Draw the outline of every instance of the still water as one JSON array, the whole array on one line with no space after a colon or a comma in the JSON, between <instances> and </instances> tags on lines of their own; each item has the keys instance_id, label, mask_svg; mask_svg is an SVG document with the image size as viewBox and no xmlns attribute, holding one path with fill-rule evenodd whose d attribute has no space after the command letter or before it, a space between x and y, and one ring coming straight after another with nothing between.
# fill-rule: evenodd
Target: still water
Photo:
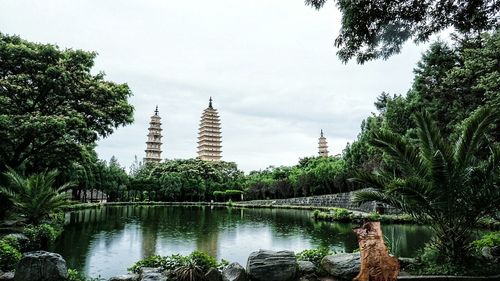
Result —
<instances>
[{"instance_id":1,"label":"still water","mask_svg":"<svg viewBox=\"0 0 500 281\"><path fill-rule=\"evenodd\" d=\"M69 266L94 277L100 276L105 278L126 273L126 269L139 259L155 254L166 255L177 253L188 254L194 250L204 251L218 258L238 262L244 266L249 253L259 249L286 250L299 251L320 246L328 247L337 252L350 252L359 247L352 229L355 225L346 223L315 222L312 218L312 212L303 210L271 209L244 209L220 207L212 208L208 206L197 207L165 206L109 206L96 209L83 210L68 214L65 230L53 249L65 258ZM384 225L383 231L393 251L399 256L410 257L430 239L430 233L425 227L412 225Z\"/></svg>"}]
</instances>

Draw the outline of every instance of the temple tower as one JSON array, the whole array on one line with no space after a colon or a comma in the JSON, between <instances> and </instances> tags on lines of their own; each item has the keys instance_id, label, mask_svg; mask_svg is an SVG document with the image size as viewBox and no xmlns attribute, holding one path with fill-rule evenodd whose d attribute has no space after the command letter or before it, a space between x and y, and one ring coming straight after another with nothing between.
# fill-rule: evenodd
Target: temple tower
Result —
<instances>
[{"instance_id":1,"label":"temple tower","mask_svg":"<svg viewBox=\"0 0 500 281\"><path fill-rule=\"evenodd\" d=\"M198 142L198 158L202 160L209 161L220 161L222 157L221 154L222 153L221 148L221 132L220 121L217 110L213 108L212 103L212 98L210 97L209 101L209 105L203 112L201 118L199 130Z\"/></svg>"},{"instance_id":2,"label":"temple tower","mask_svg":"<svg viewBox=\"0 0 500 281\"><path fill-rule=\"evenodd\" d=\"M324 157L328 157L328 152L329 154L327 141L323 134L323 130L321 129L320 137L319 140L318 144L320 145L318 146L319 152L319 156Z\"/></svg>"},{"instance_id":3,"label":"temple tower","mask_svg":"<svg viewBox=\"0 0 500 281\"><path fill-rule=\"evenodd\" d=\"M161 161L161 152L162 154L161 145L162 145L161 138L162 138L161 131L162 131L161 126L161 118L158 114L158 107L157 105L153 116L151 116L150 126L148 130L149 132L147 136L148 138L146 142L147 146L145 151L146 155L143 160L144 164L149 163L157 163Z\"/></svg>"}]
</instances>

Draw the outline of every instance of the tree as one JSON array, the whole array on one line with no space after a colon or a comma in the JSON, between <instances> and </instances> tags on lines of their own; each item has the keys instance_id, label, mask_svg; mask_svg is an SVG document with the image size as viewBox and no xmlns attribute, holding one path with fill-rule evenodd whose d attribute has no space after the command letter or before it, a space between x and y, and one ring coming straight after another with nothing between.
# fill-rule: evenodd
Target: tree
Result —
<instances>
[{"instance_id":1,"label":"tree","mask_svg":"<svg viewBox=\"0 0 500 281\"><path fill-rule=\"evenodd\" d=\"M105 80L102 72L95 75L91 73L96 53L70 49L62 50L53 45L32 43L15 36L0 34L0 172L8 167L15 169L25 164L27 172L44 170L55 167L62 169L68 167L72 161L81 159L82 146L91 145L100 137L105 137L112 133L115 128L132 122L133 107L126 101L132 94L127 84L118 84Z\"/></svg>"},{"instance_id":2,"label":"tree","mask_svg":"<svg viewBox=\"0 0 500 281\"><path fill-rule=\"evenodd\" d=\"M55 181L58 174L57 170L32 175L27 178L11 170L4 174L8 180L8 185L0 187L0 192L12 200L17 211L30 223L37 225L44 220L49 218L51 214L61 211L63 207L70 204L67 198L67 191L71 185L71 182L58 187L55 186Z\"/></svg>"},{"instance_id":3,"label":"tree","mask_svg":"<svg viewBox=\"0 0 500 281\"><path fill-rule=\"evenodd\" d=\"M430 226L435 232L434 244L444 261L455 263L463 262L473 237L472 231L480 217L497 211L500 204L499 178L500 174L500 146L490 147L490 153L484 161L479 153L481 148L487 141L485 135L500 118L499 108L480 108L464 122L459 140L455 143L448 142L442 135L436 124L425 111L416 115L417 132L419 140L418 144L411 144L402 136L385 130L377 133L371 144L380 149L393 161L397 172L380 170L375 173L358 172L354 180L371 189L357 192L354 199L358 203L374 201L388 204L409 214L419 221Z\"/></svg>"},{"instance_id":4,"label":"tree","mask_svg":"<svg viewBox=\"0 0 500 281\"><path fill-rule=\"evenodd\" d=\"M494 30L500 26L500 2L496 0L479 0L475 1L461 0L440 1L436 0L380 0L376 1L368 0L355 1L351 0L338 0L337 5L342 15L342 24L339 36L335 39L335 45L341 49L337 53L342 61L346 62L355 57L360 64L370 60L380 58L386 59L392 55L400 52L402 46L407 40L412 39L417 43L428 41L430 36L448 28L453 28L456 32L464 37L475 37L482 32ZM325 4L327 0L304 0L307 4L319 9Z\"/></svg>"}]
</instances>

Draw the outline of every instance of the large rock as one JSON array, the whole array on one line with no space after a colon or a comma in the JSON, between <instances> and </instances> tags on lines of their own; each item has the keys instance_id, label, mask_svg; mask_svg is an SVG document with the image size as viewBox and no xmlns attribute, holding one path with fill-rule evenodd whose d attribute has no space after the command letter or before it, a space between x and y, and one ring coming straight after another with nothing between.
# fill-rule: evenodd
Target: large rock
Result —
<instances>
[{"instance_id":1,"label":"large rock","mask_svg":"<svg viewBox=\"0 0 500 281\"><path fill-rule=\"evenodd\" d=\"M226 266L222 272L222 280L225 281L248 281L248 278L244 268L239 264L237 263L232 263L227 266L227 268Z\"/></svg>"},{"instance_id":2,"label":"large rock","mask_svg":"<svg viewBox=\"0 0 500 281\"><path fill-rule=\"evenodd\" d=\"M65 260L59 254L42 251L36 251L34 252L29 252L24 254L16 269L14 280L17 281L66 281L68 274Z\"/></svg>"},{"instance_id":3,"label":"large rock","mask_svg":"<svg viewBox=\"0 0 500 281\"><path fill-rule=\"evenodd\" d=\"M347 280L351 280L359 273L360 269L360 252L356 253L345 253L333 255L329 255L324 257L321 262L323 269L333 276L336 277Z\"/></svg>"},{"instance_id":4,"label":"large rock","mask_svg":"<svg viewBox=\"0 0 500 281\"><path fill-rule=\"evenodd\" d=\"M220 281L222 280L222 276L221 272L218 269L214 268L210 268L206 274L205 275L206 280L209 281Z\"/></svg>"},{"instance_id":5,"label":"large rock","mask_svg":"<svg viewBox=\"0 0 500 281\"><path fill-rule=\"evenodd\" d=\"M280 251L258 250L260 251L250 253L247 263L247 273L253 280L260 281L287 281L295 278L297 271L297 261L294 252L290 251Z\"/></svg>"},{"instance_id":6,"label":"large rock","mask_svg":"<svg viewBox=\"0 0 500 281\"><path fill-rule=\"evenodd\" d=\"M314 273L315 269L315 264L309 261L298 261L297 264L299 266L297 266L299 273Z\"/></svg>"},{"instance_id":7,"label":"large rock","mask_svg":"<svg viewBox=\"0 0 500 281\"><path fill-rule=\"evenodd\" d=\"M138 274L125 274L127 275L123 275L112 277L107 281L138 281L140 277Z\"/></svg>"}]
</instances>

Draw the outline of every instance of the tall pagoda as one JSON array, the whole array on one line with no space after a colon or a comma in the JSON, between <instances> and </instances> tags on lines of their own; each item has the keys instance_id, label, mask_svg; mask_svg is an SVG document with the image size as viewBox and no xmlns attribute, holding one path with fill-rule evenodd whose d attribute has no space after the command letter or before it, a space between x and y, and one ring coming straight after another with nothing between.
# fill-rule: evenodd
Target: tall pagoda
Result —
<instances>
[{"instance_id":1,"label":"tall pagoda","mask_svg":"<svg viewBox=\"0 0 500 281\"><path fill-rule=\"evenodd\" d=\"M161 131L162 131L161 126L161 118L158 114L158 107L157 105L153 116L151 116L150 126L148 130L149 132L147 136L148 138L146 142L147 146L145 151L146 155L143 160L144 164L149 163L157 163L161 161L161 152L162 154L161 145L162 145L161 138L162 138Z\"/></svg>"},{"instance_id":2,"label":"tall pagoda","mask_svg":"<svg viewBox=\"0 0 500 281\"><path fill-rule=\"evenodd\" d=\"M213 108L212 103L212 96L209 100L209 105L203 112L201 118L199 130L198 142L198 158L202 160L209 161L220 161L222 157L221 134L221 125L217 110Z\"/></svg>"},{"instance_id":3,"label":"tall pagoda","mask_svg":"<svg viewBox=\"0 0 500 281\"><path fill-rule=\"evenodd\" d=\"M320 145L318 146L319 152L319 156L324 157L328 157L328 152L329 154L327 141L323 134L323 130L321 129L320 137L319 140L318 144Z\"/></svg>"}]
</instances>

